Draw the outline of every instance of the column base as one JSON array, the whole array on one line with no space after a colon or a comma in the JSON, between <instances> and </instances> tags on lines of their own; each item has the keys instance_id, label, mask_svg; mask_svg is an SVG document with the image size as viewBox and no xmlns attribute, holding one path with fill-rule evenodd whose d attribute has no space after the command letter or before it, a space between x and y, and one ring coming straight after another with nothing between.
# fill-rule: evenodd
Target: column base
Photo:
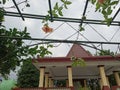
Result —
<instances>
[{"instance_id":1,"label":"column base","mask_svg":"<svg viewBox=\"0 0 120 90\"><path fill-rule=\"evenodd\" d=\"M112 86L112 90L115 90L120 89L120 86Z\"/></svg>"},{"instance_id":2,"label":"column base","mask_svg":"<svg viewBox=\"0 0 120 90\"><path fill-rule=\"evenodd\" d=\"M103 86L102 90L110 90L109 86Z\"/></svg>"},{"instance_id":3,"label":"column base","mask_svg":"<svg viewBox=\"0 0 120 90\"><path fill-rule=\"evenodd\" d=\"M71 90L74 90L74 87L70 86L69 88L71 88Z\"/></svg>"}]
</instances>

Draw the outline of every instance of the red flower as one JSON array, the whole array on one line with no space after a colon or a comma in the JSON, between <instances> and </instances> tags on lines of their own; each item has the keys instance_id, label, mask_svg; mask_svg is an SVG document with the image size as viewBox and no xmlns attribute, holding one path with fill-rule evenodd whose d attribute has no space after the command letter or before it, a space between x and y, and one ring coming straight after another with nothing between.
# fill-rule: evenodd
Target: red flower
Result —
<instances>
[{"instance_id":1,"label":"red flower","mask_svg":"<svg viewBox=\"0 0 120 90\"><path fill-rule=\"evenodd\" d=\"M98 3L103 4L105 0L98 0Z\"/></svg>"},{"instance_id":2,"label":"red flower","mask_svg":"<svg viewBox=\"0 0 120 90\"><path fill-rule=\"evenodd\" d=\"M42 28L42 30L46 33L51 33L53 30L53 28L51 28L47 25L44 25Z\"/></svg>"}]
</instances>

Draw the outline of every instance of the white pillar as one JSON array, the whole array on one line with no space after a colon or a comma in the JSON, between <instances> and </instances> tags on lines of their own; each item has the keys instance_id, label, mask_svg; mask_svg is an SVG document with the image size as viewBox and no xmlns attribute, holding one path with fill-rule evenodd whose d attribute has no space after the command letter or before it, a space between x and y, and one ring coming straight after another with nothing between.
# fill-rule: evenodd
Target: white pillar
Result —
<instances>
[{"instance_id":1,"label":"white pillar","mask_svg":"<svg viewBox=\"0 0 120 90\"><path fill-rule=\"evenodd\" d=\"M114 72L115 79L118 86L120 86L120 79L118 71L114 71L113 74Z\"/></svg>"},{"instance_id":2,"label":"white pillar","mask_svg":"<svg viewBox=\"0 0 120 90\"><path fill-rule=\"evenodd\" d=\"M67 67L68 71L68 77L69 87L73 87L73 83L72 74L72 67L70 66Z\"/></svg>"},{"instance_id":3,"label":"white pillar","mask_svg":"<svg viewBox=\"0 0 120 90\"><path fill-rule=\"evenodd\" d=\"M52 77L49 77L49 87L53 87L51 86L52 82Z\"/></svg>"},{"instance_id":4,"label":"white pillar","mask_svg":"<svg viewBox=\"0 0 120 90\"><path fill-rule=\"evenodd\" d=\"M109 79L107 75L106 77L107 81L109 88L110 86Z\"/></svg>"},{"instance_id":5,"label":"white pillar","mask_svg":"<svg viewBox=\"0 0 120 90\"><path fill-rule=\"evenodd\" d=\"M48 82L49 84L48 80L49 82L49 73L47 71L45 74L45 86L47 89L48 86Z\"/></svg>"},{"instance_id":6,"label":"white pillar","mask_svg":"<svg viewBox=\"0 0 120 90\"><path fill-rule=\"evenodd\" d=\"M107 80L105 73L104 66L105 65L99 65L101 66L98 66L100 74L100 75L102 82L103 86L109 86Z\"/></svg>"},{"instance_id":7,"label":"white pillar","mask_svg":"<svg viewBox=\"0 0 120 90\"><path fill-rule=\"evenodd\" d=\"M102 90L103 85L102 82L101 77L99 80L101 90Z\"/></svg>"},{"instance_id":8,"label":"white pillar","mask_svg":"<svg viewBox=\"0 0 120 90\"><path fill-rule=\"evenodd\" d=\"M39 83L39 87L45 87L43 86L44 84L44 75L45 67L40 67L40 74Z\"/></svg>"}]
</instances>

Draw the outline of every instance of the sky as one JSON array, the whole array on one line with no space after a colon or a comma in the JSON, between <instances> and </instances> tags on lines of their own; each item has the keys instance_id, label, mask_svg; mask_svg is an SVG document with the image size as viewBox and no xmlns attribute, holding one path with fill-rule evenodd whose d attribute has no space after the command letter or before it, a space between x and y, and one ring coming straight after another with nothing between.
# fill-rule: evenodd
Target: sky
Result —
<instances>
[{"instance_id":1,"label":"sky","mask_svg":"<svg viewBox=\"0 0 120 90\"><path fill-rule=\"evenodd\" d=\"M99 41L108 42L106 41L120 42L120 37L119 39L120 33L120 27L118 26L111 26L109 27L105 25L86 24L83 24L83 26L85 29L86 30L78 33L80 34L76 33L75 35L71 36L72 34L76 32L76 29L78 32L79 23L61 22L55 21L51 23L52 22L49 22L49 26L53 28L54 30L53 32L49 34L45 34L42 30L43 25L42 20L38 19L31 19L25 18L25 20L24 22L21 18L6 16L5 18L5 22L3 23L9 30L9 28L13 28L15 27L19 29L17 30L23 30L26 26L28 31L33 38L41 38L52 39L56 39L65 40L65 39L69 40L88 41ZM36 14L39 15L47 15L47 11L49 10L48 1L49 0L28 0L28 2L30 5L30 7L26 7L25 9L25 3L18 5L22 13ZM82 16L86 0L70 0L72 3L73 4L69 5L67 10L63 10L63 17L76 18L80 19ZM72 45L73 44L66 44L60 43L62 44L57 43L53 45L55 46L55 47L49 50L53 53L52 55L53 57L66 56L68 52ZM95 12L95 5L93 5L89 2L87 10L85 15L87 19L92 19L103 20L103 16L99 12ZM16 8L8 8L15 5L13 3L12 0L10 1L4 5L6 11L18 12ZM117 49L117 45L103 45L103 48L106 49L111 49L112 51L116 51ZM39 41L27 41L26 45L31 45L37 43L41 42ZM120 6L120 2L113 11L112 15L110 16L114 16L114 15ZM96 50L86 47L85 48L94 54L96 51ZM60 2L59 0L51 0L52 6L52 8L57 1ZM120 13L118 13L117 18L116 16L115 20L120 21ZM20 3L21 2L25 0L16 0L16 3ZM114 39L111 40L112 37ZM115 35L114 37L113 36L115 33ZM58 4L61 5L61 3ZM99 35L100 33L101 35L101 36ZM102 47L97 47L100 48Z\"/></svg>"},{"instance_id":2,"label":"sky","mask_svg":"<svg viewBox=\"0 0 120 90\"><path fill-rule=\"evenodd\" d=\"M86 24L83 24L83 26L85 29L86 30L78 33L75 32L78 31L79 27L79 23L63 22L53 21L55 22L49 22L49 26L53 28L54 30L52 33L48 34L44 33L42 30L43 25L42 20L38 19L31 19L25 18L25 20L24 22L21 18L15 17L5 16L5 20L3 23L3 25L5 25L7 29L16 27L19 30L23 30L25 26L32 37L33 38L41 38L50 39L69 40L88 41L101 41L106 42L111 40L113 42L120 42L120 26L109 26L109 27L105 25ZM30 7L25 7L25 3L18 5L22 13L34 14L41 15L47 15L47 11L49 10L48 1L49 0L28 0L28 2L30 5ZM73 3L70 5L69 5L67 10L63 10L63 17L74 18L81 19L83 12L86 0L69 0ZM55 43L54 46L55 47L50 49L50 50L53 54L52 53L52 57L61 57L66 56L70 49L72 45L73 44L59 43ZM85 15L87 19L92 19L103 20L103 16L99 12L95 12L95 6L93 5L89 2L87 10ZM6 11L17 12L18 12L16 8L8 8L14 5L12 1L13 0L10 0L4 5L0 7L4 7ZM112 51L116 52L118 46L116 45L102 45L103 49L109 49ZM29 41L25 42L26 45L30 45L41 42L42 41ZM91 53L95 54L96 50L88 47L83 46L87 51L88 49ZM113 11L112 16L111 14L112 18L120 6L120 1L119 3ZM59 0L51 0L52 6L52 8L57 1L60 2ZM116 16L115 21L120 21L120 13L118 13L117 18ZM16 3L19 3L26 0L16 0ZM114 33L116 35L113 37ZM76 33L75 35L72 34ZM59 3L60 5L62 4L60 3ZM100 48L102 47L97 47Z\"/></svg>"}]
</instances>

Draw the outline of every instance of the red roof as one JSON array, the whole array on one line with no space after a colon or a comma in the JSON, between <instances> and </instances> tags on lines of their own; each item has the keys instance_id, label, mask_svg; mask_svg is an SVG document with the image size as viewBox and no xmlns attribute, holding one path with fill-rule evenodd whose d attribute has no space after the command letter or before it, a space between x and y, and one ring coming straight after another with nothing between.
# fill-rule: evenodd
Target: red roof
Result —
<instances>
[{"instance_id":1,"label":"red roof","mask_svg":"<svg viewBox=\"0 0 120 90\"><path fill-rule=\"evenodd\" d=\"M80 57L86 61L116 61L120 60L120 56L113 56L115 57L111 56L94 56L90 57ZM33 59L33 62L72 62L71 59L72 58L64 57L49 57L45 58L41 58Z\"/></svg>"},{"instance_id":2,"label":"red roof","mask_svg":"<svg viewBox=\"0 0 120 90\"><path fill-rule=\"evenodd\" d=\"M66 57L73 57L71 56L80 57L88 57L93 56L81 46L77 44L73 44L73 45Z\"/></svg>"},{"instance_id":3,"label":"red roof","mask_svg":"<svg viewBox=\"0 0 120 90\"><path fill-rule=\"evenodd\" d=\"M120 60L120 55L114 56L109 56L111 55L105 56L93 56L81 46L76 44L74 44L70 50L66 57L47 57L41 58L33 59L33 62L71 62L71 57L73 56L77 57L82 58L86 61L111 61L116 60L114 61L119 60Z\"/></svg>"}]
</instances>

